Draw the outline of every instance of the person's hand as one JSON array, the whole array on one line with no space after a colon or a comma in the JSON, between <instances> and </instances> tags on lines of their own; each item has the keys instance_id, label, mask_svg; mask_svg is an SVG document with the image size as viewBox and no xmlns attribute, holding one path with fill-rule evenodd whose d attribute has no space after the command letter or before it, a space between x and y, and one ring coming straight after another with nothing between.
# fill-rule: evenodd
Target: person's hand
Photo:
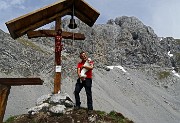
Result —
<instances>
[{"instance_id":1,"label":"person's hand","mask_svg":"<svg viewBox=\"0 0 180 123\"><path fill-rule=\"evenodd\" d=\"M85 80L85 77L83 77L79 78L83 81Z\"/></svg>"},{"instance_id":2,"label":"person's hand","mask_svg":"<svg viewBox=\"0 0 180 123\"><path fill-rule=\"evenodd\" d=\"M85 68L84 64L81 68L81 69Z\"/></svg>"}]
</instances>

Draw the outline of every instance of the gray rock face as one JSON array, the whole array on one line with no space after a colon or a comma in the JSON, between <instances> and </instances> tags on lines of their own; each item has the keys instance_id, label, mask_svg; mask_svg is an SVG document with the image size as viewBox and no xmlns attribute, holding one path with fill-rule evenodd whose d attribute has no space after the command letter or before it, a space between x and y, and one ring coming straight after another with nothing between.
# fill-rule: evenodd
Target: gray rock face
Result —
<instances>
[{"instance_id":1,"label":"gray rock face","mask_svg":"<svg viewBox=\"0 0 180 123\"><path fill-rule=\"evenodd\" d=\"M179 66L179 56L180 47L176 40L172 38L163 38L163 40L160 40L151 27L145 25L139 20L135 17L121 16L123 17L118 17L114 20L112 19L107 22L107 24L95 25L91 28L87 26L79 20L75 20L78 25L78 28L74 30L69 29L67 26L69 22L68 18L64 18L62 25L63 30L68 31L75 32L79 32L85 34L86 38L84 41L72 40L63 40L63 46L62 61L63 69L64 73L62 73L65 78L71 74L68 73L72 73L71 76L74 76L76 67L73 66L78 62L79 53L83 50L88 52L90 58L92 58L95 62L97 67L103 67L103 65L120 65L134 67L141 66L149 64L153 64L166 67L171 67L171 60L167 54L170 49L174 56L173 58L177 66ZM0 51L1 49L0 56L1 59L0 64L1 72L9 74L12 72L15 72L13 74L21 75L26 77L36 75L45 76L49 73L52 78L53 77L54 55L54 38L39 38L30 40L25 36L16 40L14 40L7 34L1 31L0 36Z\"/></svg>"},{"instance_id":2,"label":"gray rock face","mask_svg":"<svg viewBox=\"0 0 180 123\"><path fill-rule=\"evenodd\" d=\"M140 20L134 17L121 16L123 17L117 17L115 20L111 19L106 23L108 24L95 25L91 28L87 27L86 25L79 21L77 21L79 28L75 29L74 32L80 32L85 34L86 38L83 42L78 41L74 41L73 46L68 47L69 42L65 40L64 42L65 46L65 50L69 53L77 56L80 51L83 50L87 51L91 57L95 60L96 66L101 67L106 64L107 65L112 65L112 64L128 66L133 67L141 66L149 64L153 64L166 67L171 67L171 62L167 54L168 50L161 44L163 42L168 45L166 41L161 41L160 41L159 37L155 34L152 28L143 24ZM177 43L174 38L170 38L167 40L171 40L171 47ZM64 19L64 25L68 24L68 19ZM63 26L64 30L71 31L65 26ZM177 53L180 50L176 50ZM175 63L178 64L180 63Z\"/></svg>"},{"instance_id":3,"label":"gray rock face","mask_svg":"<svg viewBox=\"0 0 180 123\"><path fill-rule=\"evenodd\" d=\"M52 57L51 58L52 53L48 51L43 49L42 47L37 45L30 40L22 38L16 39L18 40L13 40L9 35L1 31L0 34L0 60L1 58L0 65L0 70L2 73L11 74L11 72L15 72L12 74L21 75L24 77L32 76L34 75L38 75L44 70L49 68L49 63L53 62Z\"/></svg>"}]
</instances>

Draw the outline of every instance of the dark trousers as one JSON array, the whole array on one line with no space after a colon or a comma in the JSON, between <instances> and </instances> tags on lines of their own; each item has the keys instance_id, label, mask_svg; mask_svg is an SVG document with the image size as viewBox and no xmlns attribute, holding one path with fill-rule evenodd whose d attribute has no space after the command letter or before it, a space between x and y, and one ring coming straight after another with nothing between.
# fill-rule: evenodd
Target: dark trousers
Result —
<instances>
[{"instance_id":1,"label":"dark trousers","mask_svg":"<svg viewBox=\"0 0 180 123\"><path fill-rule=\"evenodd\" d=\"M80 106L81 102L80 103L80 98L79 94L82 88L84 87L86 92L87 100L87 104L88 110L93 110L93 106L92 95L91 86L92 88L92 79L90 78L86 78L85 81L80 81L80 77L79 79L78 77L77 82L75 86L75 91L74 92L75 96L76 106Z\"/></svg>"}]
</instances>

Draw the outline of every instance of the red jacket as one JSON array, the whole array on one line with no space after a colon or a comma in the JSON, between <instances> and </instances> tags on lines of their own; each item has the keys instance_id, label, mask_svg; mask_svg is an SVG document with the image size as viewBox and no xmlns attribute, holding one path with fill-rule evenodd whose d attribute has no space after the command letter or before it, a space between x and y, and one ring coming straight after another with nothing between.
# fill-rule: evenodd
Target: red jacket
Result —
<instances>
[{"instance_id":1,"label":"red jacket","mask_svg":"<svg viewBox=\"0 0 180 123\"><path fill-rule=\"evenodd\" d=\"M89 70L84 74L86 74L86 78L92 78L92 70L93 69ZM78 63L77 68L81 68L80 71L81 73L82 67L83 66L85 62L82 61ZM88 62L92 65L95 63L92 61Z\"/></svg>"}]
</instances>

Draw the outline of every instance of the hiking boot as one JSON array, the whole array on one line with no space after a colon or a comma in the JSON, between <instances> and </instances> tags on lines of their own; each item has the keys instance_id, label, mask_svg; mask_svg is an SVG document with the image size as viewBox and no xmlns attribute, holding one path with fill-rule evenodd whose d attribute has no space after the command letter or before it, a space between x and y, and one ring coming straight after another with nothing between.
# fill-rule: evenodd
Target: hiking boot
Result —
<instances>
[{"instance_id":1,"label":"hiking boot","mask_svg":"<svg viewBox=\"0 0 180 123\"><path fill-rule=\"evenodd\" d=\"M75 106L74 108L75 110L79 110L80 108L80 106Z\"/></svg>"},{"instance_id":2,"label":"hiking boot","mask_svg":"<svg viewBox=\"0 0 180 123\"><path fill-rule=\"evenodd\" d=\"M93 114L93 110L88 110L88 115L92 115Z\"/></svg>"}]
</instances>

